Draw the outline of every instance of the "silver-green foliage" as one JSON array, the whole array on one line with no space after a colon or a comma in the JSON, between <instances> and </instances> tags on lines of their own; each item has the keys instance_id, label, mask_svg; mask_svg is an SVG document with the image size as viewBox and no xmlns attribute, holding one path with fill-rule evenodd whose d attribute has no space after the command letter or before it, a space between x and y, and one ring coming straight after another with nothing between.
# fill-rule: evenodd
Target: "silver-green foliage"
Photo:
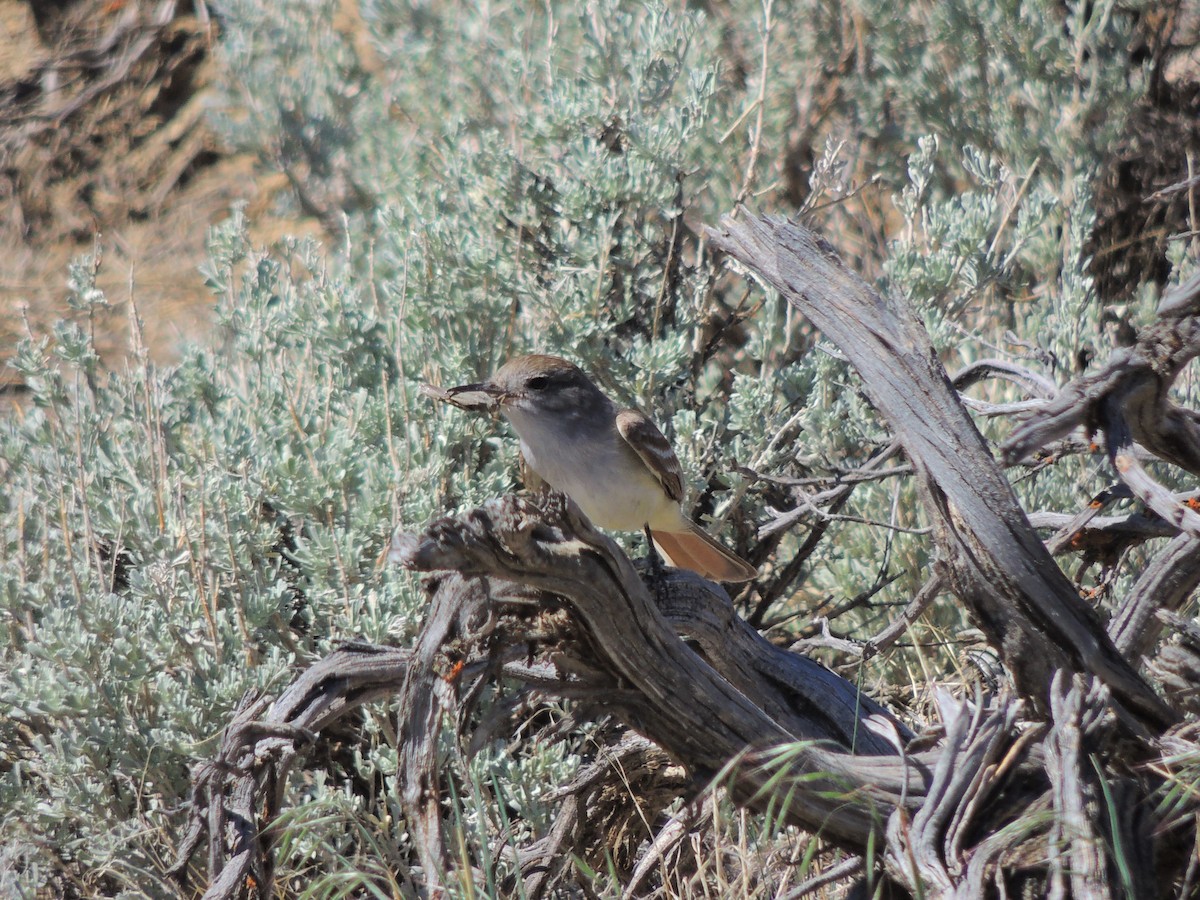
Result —
<instances>
[{"instance_id":1,"label":"silver-green foliage","mask_svg":"<svg viewBox=\"0 0 1200 900\"><path fill-rule=\"evenodd\" d=\"M746 546L770 513L765 487L736 473L736 465L791 478L858 464L888 440L848 367L771 295L741 299L706 254L696 231L730 209L758 144L756 186L781 178L798 102L817 74L837 71L847 33L829 4L732 3L714 16L613 1L547 6L361 2L365 30L355 35L337 17L341 2L226 0L221 47L229 78L218 118L232 142L297 175L299 208L317 208L340 237L333 249L290 240L268 252L252 247L241 214L213 231L207 277L218 302L218 330L168 370L135 359L124 372L102 373L86 327L69 325L21 347L16 366L33 391L33 406L0 426L0 675L0 890L27 891L70 871L85 891L171 893L161 874L178 834L190 765L210 754L234 704L246 690L278 690L293 670L349 636L407 643L420 625L422 597L414 581L375 564L394 526L411 528L514 487L515 443L502 426L430 403L418 385L474 380L517 351L563 352L591 370L619 400L649 408L675 441L693 495ZM824 129L836 136L816 186L823 200L839 192L842 160L868 149L872 174L894 189L903 226L883 254L865 258L892 291L920 307L951 368L990 352L1006 328L1034 347L1033 360L1068 359L1099 321L1081 253L1090 214L1084 177L1094 169L1133 86L1121 54L1123 26L1110 7L1080 4L1058 22L1058 4L959 2L895 13L894 5L866 6L871 54L844 76ZM344 823L376 822L402 848L386 710L368 711L352 767L381 789L367 805L342 771L295 779L281 852L284 879L318 871L335 894L341 873L382 890L399 865ZM898 571L890 598L906 598L928 568L927 540L849 521L835 526L804 576L822 593L840 599ZM587 748L529 744L515 761L491 750L468 772L456 822L476 848L487 844L486 795L507 797L528 828L545 826L544 780L565 778ZM911 497L890 484L860 487L847 514L919 528ZM71 272L81 322L103 300L82 264ZM1050 474L1038 498L1069 505L1081 489ZM731 332L712 334L736 307L758 311ZM871 631L888 613L867 609L852 623ZM779 566L798 548L804 529L780 544ZM797 612L809 599L787 590L779 609Z\"/></svg>"},{"instance_id":2,"label":"silver-green foliage","mask_svg":"<svg viewBox=\"0 0 1200 900\"><path fill-rule=\"evenodd\" d=\"M361 633L378 640L412 635L417 597L398 580L379 581L370 553L381 548L392 515L386 391L391 356L378 323L344 281L329 276L314 246L292 246L276 258L250 253L238 218L214 234L211 279L227 301L222 307L223 346L191 351L179 366L165 371L136 362L112 377L99 372L86 329L63 327L52 350L38 340L21 347L16 364L33 390L33 407L6 423L0 437L5 470L3 584L5 634L0 732L7 763L0 792L9 855L30 854L14 867L33 885L49 875L35 847L45 839L89 873L83 890L159 884L169 815L186 792L189 765L211 751L223 721L246 690L279 689L293 665L328 649L334 639ZM103 302L87 285L82 306Z\"/></svg>"}]
</instances>

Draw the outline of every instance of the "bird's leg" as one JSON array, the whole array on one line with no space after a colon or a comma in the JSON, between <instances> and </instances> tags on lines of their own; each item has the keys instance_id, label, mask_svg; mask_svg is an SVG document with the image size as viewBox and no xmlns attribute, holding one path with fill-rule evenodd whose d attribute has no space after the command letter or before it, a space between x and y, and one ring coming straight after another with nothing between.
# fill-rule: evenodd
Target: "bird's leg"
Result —
<instances>
[{"instance_id":1,"label":"bird's leg","mask_svg":"<svg viewBox=\"0 0 1200 900\"><path fill-rule=\"evenodd\" d=\"M651 573L651 577L656 597L660 603L664 599L662 594L665 587L665 580L664 563L655 545L649 525L645 523L644 532L647 542Z\"/></svg>"}]
</instances>

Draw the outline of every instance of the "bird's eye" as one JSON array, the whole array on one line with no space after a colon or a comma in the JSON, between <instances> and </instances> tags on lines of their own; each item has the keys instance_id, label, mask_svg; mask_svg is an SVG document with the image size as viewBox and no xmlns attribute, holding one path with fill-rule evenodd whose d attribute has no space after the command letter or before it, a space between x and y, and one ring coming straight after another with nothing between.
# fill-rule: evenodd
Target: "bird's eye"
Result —
<instances>
[{"instance_id":1,"label":"bird's eye","mask_svg":"<svg viewBox=\"0 0 1200 900\"><path fill-rule=\"evenodd\" d=\"M548 385L549 379L544 376L536 376L529 379L527 385L530 389L537 390L542 390Z\"/></svg>"}]
</instances>

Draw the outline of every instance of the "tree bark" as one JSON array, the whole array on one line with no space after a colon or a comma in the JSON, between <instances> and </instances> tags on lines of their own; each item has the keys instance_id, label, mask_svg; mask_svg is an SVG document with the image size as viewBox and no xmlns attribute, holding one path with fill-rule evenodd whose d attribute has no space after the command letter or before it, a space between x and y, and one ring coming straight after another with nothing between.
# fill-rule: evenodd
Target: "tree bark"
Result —
<instances>
[{"instance_id":1,"label":"tree bark","mask_svg":"<svg viewBox=\"0 0 1200 900\"><path fill-rule=\"evenodd\" d=\"M1053 678L1060 669L1096 675L1109 685L1118 701L1150 728L1160 730L1179 718L1136 672L1100 627L1098 617L1080 598L1031 527L1010 486L952 386L922 325L907 308L882 296L843 264L831 246L802 226L782 219L747 215L736 221L729 218L707 235L715 245L754 270L838 346L862 376L865 392L893 429L914 469L927 513L935 527L938 549L948 568L951 585L1001 654L1021 693L1046 712Z\"/></svg>"}]
</instances>

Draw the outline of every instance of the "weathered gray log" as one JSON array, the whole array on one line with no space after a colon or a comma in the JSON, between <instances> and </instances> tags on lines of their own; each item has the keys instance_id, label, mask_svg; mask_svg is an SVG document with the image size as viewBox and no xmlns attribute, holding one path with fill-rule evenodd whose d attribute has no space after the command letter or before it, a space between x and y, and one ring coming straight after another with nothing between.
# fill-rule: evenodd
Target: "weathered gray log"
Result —
<instances>
[{"instance_id":1,"label":"weathered gray log","mask_svg":"<svg viewBox=\"0 0 1200 900\"><path fill-rule=\"evenodd\" d=\"M420 571L452 570L468 577L483 576L493 604L504 602L514 580L565 602L573 620L582 627L595 656L587 661L628 687L624 690L597 691L587 702L601 711L611 712L659 744L703 780L728 770L731 760L744 760L728 774L734 795L753 805L766 805L781 792L771 790L772 778L779 775L762 752L801 740L845 741L849 733L858 744L895 755L894 745L870 732L868 716L887 719L900 740L902 730L847 682L823 671L820 682L806 683L821 668L805 663L802 671L785 664L739 624L721 649L710 638L724 627L710 612L715 586L683 573L668 586L669 606L692 622L691 630L701 644L710 643L711 663L687 646L655 604L633 565L612 540L596 530L563 495L547 494L537 504L519 497L503 497L463 516L434 523L423 535L398 535L394 556L405 566ZM788 764L788 778L801 779L784 810L792 821L837 843L859 848L897 804L918 805L923 797L927 769L920 758L906 759L896 755L853 756L822 744L796 745ZM437 589L458 592L457 581L444 580ZM457 603L435 600L434 609L455 610ZM443 631L441 625L427 623L426 630ZM857 708L855 718L842 718Z\"/></svg>"},{"instance_id":2,"label":"weathered gray log","mask_svg":"<svg viewBox=\"0 0 1200 900\"><path fill-rule=\"evenodd\" d=\"M934 524L938 548L946 562L951 586L1001 653L1020 691L1042 710L1048 710L1051 681L1059 668L1094 674L1110 686L1122 705L1157 730L1179 718L1123 658L1034 532L1007 481L954 390L920 321L899 302L883 297L842 263L832 246L808 230L784 219L746 215L707 232L713 243L757 272L838 346L862 376L864 391L890 424L914 468L927 513Z\"/></svg>"},{"instance_id":3,"label":"weathered gray log","mask_svg":"<svg viewBox=\"0 0 1200 900\"><path fill-rule=\"evenodd\" d=\"M207 834L210 882L204 896L208 900L243 896L250 883L260 898L272 896L270 833L264 826L281 810L287 775L301 751L313 741L317 732L365 703L399 692L412 654L407 650L352 642L307 669L272 705L267 698L244 698L225 732L217 757L199 766L193 776L188 829L169 874L183 882L192 856Z\"/></svg>"},{"instance_id":4,"label":"weathered gray log","mask_svg":"<svg viewBox=\"0 0 1200 900\"><path fill-rule=\"evenodd\" d=\"M863 730L864 717L873 715L888 720L899 739L906 742L913 737L911 731L874 700L854 689L846 680L806 656L775 646L738 615L726 594L718 586L689 571L677 570L656 597L659 610L679 634L697 643L705 660L735 687L752 697L798 740L832 740L855 753L866 755L891 755L894 745L874 732Z\"/></svg>"}]
</instances>

